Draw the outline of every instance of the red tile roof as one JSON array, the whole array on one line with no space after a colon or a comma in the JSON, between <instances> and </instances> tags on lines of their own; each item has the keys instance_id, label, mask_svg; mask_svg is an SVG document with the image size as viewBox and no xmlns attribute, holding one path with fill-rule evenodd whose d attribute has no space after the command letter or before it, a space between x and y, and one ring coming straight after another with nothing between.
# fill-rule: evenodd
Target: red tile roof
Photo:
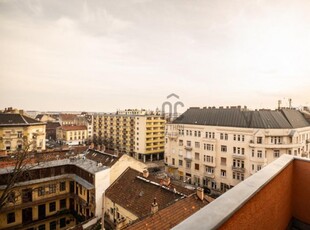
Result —
<instances>
[{"instance_id":1,"label":"red tile roof","mask_svg":"<svg viewBox=\"0 0 310 230\"><path fill-rule=\"evenodd\" d=\"M87 127L86 126L82 126L72 125L71 126L69 125L67 126L61 126L62 129L66 131L70 131L81 130L87 130Z\"/></svg>"},{"instance_id":2,"label":"red tile roof","mask_svg":"<svg viewBox=\"0 0 310 230\"><path fill-rule=\"evenodd\" d=\"M155 230L163 230L172 228L196 212L209 203L205 200L200 200L197 195L192 195L192 196L184 198L180 200L166 208L161 210L154 214L146 218L141 221L135 223L127 228L125 229L140 230L150 229Z\"/></svg>"},{"instance_id":3,"label":"red tile roof","mask_svg":"<svg viewBox=\"0 0 310 230\"><path fill-rule=\"evenodd\" d=\"M148 216L151 212L151 205L155 197L158 204L159 211L160 210L172 204L185 195L177 191L176 194L172 187L170 188L164 187L153 181L157 180L151 175L146 179L141 178L143 174L131 168L128 168L106 191L106 197L115 203L121 206L130 212L141 218Z\"/></svg>"}]
</instances>

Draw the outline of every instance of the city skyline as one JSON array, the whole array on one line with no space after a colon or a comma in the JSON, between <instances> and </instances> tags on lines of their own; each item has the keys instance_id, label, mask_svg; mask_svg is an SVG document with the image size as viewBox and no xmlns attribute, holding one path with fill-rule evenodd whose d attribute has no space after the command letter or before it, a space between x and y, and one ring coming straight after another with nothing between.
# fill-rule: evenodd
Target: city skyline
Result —
<instances>
[{"instance_id":1,"label":"city skyline","mask_svg":"<svg viewBox=\"0 0 310 230\"><path fill-rule=\"evenodd\" d=\"M251 108L276 108L278 99L283 101L283 106L287 106L289 97L293 100L292 107L310 106L309 76L310 70L307 62L310 58L310 1L239 1L235 2L225 1L218 2L204 1L169 1L133 0L129 1L73 1L62 2L48 1L0 1L0 91L0 108L13 107L29 110L54 111L92 111L113 112L119 109L134 108L159 109L170 93L176 93L185 106L183 110L191 106L216 106L245 105Z\"/></svg>"}]
</instances>

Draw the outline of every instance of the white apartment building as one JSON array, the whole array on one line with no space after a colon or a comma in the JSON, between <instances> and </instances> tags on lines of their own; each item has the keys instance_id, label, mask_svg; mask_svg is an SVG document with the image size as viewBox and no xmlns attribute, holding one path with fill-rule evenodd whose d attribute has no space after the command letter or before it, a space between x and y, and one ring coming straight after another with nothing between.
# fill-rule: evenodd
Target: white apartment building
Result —
<instances>
[{"instance_id":1,"label":"white apartment building","mask_svg":"<svg viewBox=\"0 0 310 230\"><path fill-rule=\"evenodd\" d=\"M249 111L240 107L214 108L198 108L194 107L189 109L170 124L166 124L165 160L167 172L176 178L188 183L202 186L209 189L214 194L219 194L236 185L241 181L258 171L263 167L279 157L283 154L287 154L305 157L309 157L310 147L310 119L304 113L297 110L290 109L272 110L261 110Z\"/></svg>"}]
</instances>

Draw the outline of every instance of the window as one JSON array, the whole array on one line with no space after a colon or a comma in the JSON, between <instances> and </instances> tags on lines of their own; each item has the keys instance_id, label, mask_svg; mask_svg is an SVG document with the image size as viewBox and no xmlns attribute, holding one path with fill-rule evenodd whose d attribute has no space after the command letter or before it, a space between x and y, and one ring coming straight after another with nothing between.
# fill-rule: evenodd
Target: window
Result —
<instances>
[{"instance_id":1,"label":"window","mask_svg":"<svg viewBox=\"0 0 310 230\"><path fill-rule=\"evenodd\" d=\"M224 134L222 133L220 133L220 139L223 140L224 138Z\"/></svg>"},{"instance_id":2,"label":"window","mask_svg":"<svg viewBox=\"0 0 310 230\"><path fill-rule=\"evenodd\" d=\"M204 156L204 162L209 162L213 163L213 156L205 155Z\"/></svg>"},{"instance_id":3,"label":"window","mask_svg":"<svg viewBox=\"0 0 310 230\"><path fill-rule=\"evenodd\" d=\"M280 151L278 150L274 150L274 157L277 158L280 156Z\"/></svg>"},{"instance_id":4,"label":"window","mask_svg":"<svg viewBox=\"0 0 310 230\"><path fill-rule=\"evenodd\" d=\"M175 165L175 158L172 158L172 165Z\"/></svg>"},{"instance_id":5,"label":"window","mask_svg":"<svg viewBox=\"0 0 310 230\"><path fill-rule=\"evenodd\" d=\"M66 199L62 199L61 201L60 199L60 209L66 209Z\"/></svg>"},{"instance_id":6,"label":"window","mask_svg":"<svg viewBox=\"0 0 310 230\"><path fill-rule=\"evenodd\" d=\"M66 227L66 218L61 218L59 224L60 222L60 228Z\"/></svg>"},{"instance_id":7,"label":"window","mask_svg":"<svg viewBox=\"0 0 310 230\"><path fill-rule=\"evenodd\" d=\"M49 187L49 194L57 192L56 191L56 184L50 184Z\"/></svg>"},{"instance_id":8,"label":"window","mask_svg":"<svg viewBox=\"0 0 310 230\"><path fill-rule=\"evenodd\" d=\"M225 145L221 145L221 152L227 152L227 146Z\"/></svg>"},{"instance_id":9,"label":"window","mask_svg":"<svg viewBox=\"0 0 310 230\"><path fill-rule=\"evenodd\" d=\"M17 133L17 138L22 138L22 133L23 132L19 131Z\"/></svg>"},{"instance_id":10,"label":"window","mask_svg":"<svg viewBox=\"0 0 310 230\"><path fill-rule=\"evenodd\" d=\"M65 182L60 182L60 191L65 191L66 189L66 182L64 181Z\"/></svg>"},{"instance_id":11,"label":"window","mask_svg":"<svg viewBox=\"0 0 310 230\"><path fill-rule=\"evenodd\" d=\"M200 148L200 143L199 142L195 142L195 148Z\"/></svg>"},{"instance_id":12,"label":"window","mask_svg":"<svg viewBox=\"0 0 310 230\"><path fill-rule=\"evenodd\" d=\"M182 166L183 165L183 161L181 160L179 160L179 166Z\"/></svg>"},{"instance_id":13,"label":"window","mask_svg":"<svg viewBox=\"0 0 310 230\"><path fill-rule=\"evenodd\" d=\"M201 137L201 131L198 131L198 137Z\"/></svg>"},{"instance_id":14,"label":"window","mask_svg":"<svg viewBox=\"0 0 310 230\"><path fill-rule=\"evenodd\" d=\"M56 230L56 221L52 221L51 223L50 221L50 230Z\"/></svg>"},{"instance_id":15,"label":"window","mask_svg":"<svg viewBox=\"0 0 310 230\"><path fill-rule=\"evenodd\" d=\"M255 152L253 148L252 153L252 157L254 157Z\"/></svg>"},{"instance_id":16,"label":"window","mask_svg":"<svg viewBox=\"0 0 310 230\"><path fill-rule=\"evenodd\" d=\"M38 196L42 196L45 195L45 187L39 187L38 190Z\"/></svg>"},{"instance_id":17,"label":"window","mask_svg":"<svg viewBox=\"0 0 310 230\"><path fill-rule=\"evenodd\" d=\"M262 151L260 150L257 151L257 156L258 158L262 158Z\"/></svg>"},{"instance_id":18,"label":"window","mask_svg":"<svg viewBox=\"0 0 310 230\"><path fill-rule=\"evenodd\" d=\"M208 167L207 165L206 170L206 172L209 174L213 174L214 172L214 168L212 167Z\"/></svg>"},{"instance_id":19,"label":"window","mask_svg":"<svg viewBox=\"0 0 310 230\"><path fill-rule=\"evenodd\" d=\"M240 168L244 168L244 161L235 159L233 161L233 167Z\"/></svg>"},{"instance_id":20,"label":"window","mask_svg":"<svg viewBox=\"0 0 310 230\"><path fill-rule=\"evenodd\" d=\"M189 169L191 168L191 163L190 162L186 162L186 168Z\"/></svg>"},{"instance_id":21,"label":"window","mask_svg":"<svg viewBox=\"0 0 310 230\"><path fill-rule=\"evenodd\" d=\"M189 146L191 146L191 141L187 141L187 146L191 147Z\"/></svg>"},{"instance_id":22,"label":"window","mask_svg":"<svg viewBox=\"0 0 310 230\"><path fill-rule=\"evenodd\" d=\"M38 230L45 230L46 229L45 224L40 225L38 226Z\"/></svg>"},{"instance_id":23,"label":"window","mask_svg":"<svg viewBox=\"0 0 310 230\"><path fill-rule=\"evenodd\" d=\"M8 213L7 216L7 224L14 223L15 221L15 212L10 212L12 213Z\"/></svg>"},{"instance_id":24,"label":"window","mask_svg":"<svg viewBox=\"0 0 310 230\"><path fill-rule=\"evenodd\" d=\"M225 140L228 140L228 135L229 134L225 133Z\"/></svg>"},{"instance_id":25,"label":"window","mask_svg":"<svg viewBox=\"0 0 310 230\"><path fill-rule=\"evenodd\" d=\"M240 180L242 180L243 182L244 178L244 174L235 172L233 172L233 179Z\"/></svg>"},{"instance_id":26,"label":"window","mask_svg":"<svg viewBox=\"0 0 310 230\"><path fill-rule=\"evenodd\" d=\"M222 166L226 166L226 158L222 157L221 158L221 164Z\"/></svg>"},{"instance_id":27,"label":"window","mask_svg":"<svg viewBox=\"0 0 310 230\"><path fill-rule=\"evenodd\" d=\"M214 147L213 144L204 144L204 150L213 151Z\"/></svg>"},{"instance_id":28,"label":"window","mask_svg":"<svg viewBox=\"0 0 310 230\"><path fill-rule=\"evenodd\" d=\"M221 177L226 177L226 170L221 170Z\"/></svg>"},{"instance_id":29,"label":"window","mask_svg":"<svg viewBox=\"0 0 310 230\"><path fill-rule=\"evenodd\" d=\"M49 203L49 212L53 212L56 211L56 202L53 202Z\"/></svg>"},{"instance_id":30,"label":"window","mask_svg":"<svg viewBox=\"0 0 310 230\"><path fill-rule=\"evenodd\" d=\"M233 135L233 139L235 142L236 138L236 134Z\"/></svg>"},{"instance_id":31,"label":"window","mask_svg":"<svg viewBox=\"0 0 310 230\"><path fill-rule=\"evenodd\" d=\"M7 197L8 202L13 203L15 203L16 199L15 192L13 191L9 193L8 198Z\"/></svg>"},{"instance_id":32,"label":"window","mask_svg":"<svg viewBox=\"0 0 310 230\"><path fill-rule=\"evenodd\" d=\"M200 156L199 158L199 153L195 152L195 160L199 160Z\"/></svg>"},{"instance_id":33,"label":"window","mask_svg":"<svg viewBox=\"0 0 310 230\"><path fill-rule=\"evenodd\" d=\"M183 146L183 140L179 140L179 146Z\"/></svg>"},{"instance_id":34,"label":"window","mask_svg":"<svg viewBox=\"0 0 310 230\"><path fill-rule=\"evenodd\" d=\"M261 165L257 165L257 171L261 170L262 166Z\"/></svg>"},{"instance_id":35,"label":"window","mask_svg":"<svg viewBox=\"0 0 310 230\"><path fill-rule=\"evenodd\" d=\"M257 137L257 144L262 144L262 137Z\"/></svg>"},{"instance_id":36,"label":"window","mask_svg":"<svg viewBox=\"0 0 310 230\"><path fill-rule=\"evenodd\" d=\"M195 170L199 170L199 164L195 164Z\"/></svg>"}]
</instances>

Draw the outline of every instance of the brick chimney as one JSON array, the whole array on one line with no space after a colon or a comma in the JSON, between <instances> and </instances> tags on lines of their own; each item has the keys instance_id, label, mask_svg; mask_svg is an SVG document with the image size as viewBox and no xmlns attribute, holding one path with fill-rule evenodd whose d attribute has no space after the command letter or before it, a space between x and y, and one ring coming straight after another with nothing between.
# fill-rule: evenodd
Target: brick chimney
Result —
<instances>
[{"instance_id":1,"label":"brick chimney","mask_svg":"<svg viewBox=\"0 0 310 230\"><path fill-rule=\"evenodd\" d=\"M165 177L165 178L161 180L160 184L168 187L169 186L171 181L170 182L170 177L166 176L168 177Z\"/></svg>"},{"instance_id":2,"label":"brick chimney","mask_svg":"<svg viewBox=\"0 0 310 230\"><path fill-rule=\"evenodd\" d=\"M158 204L156 200L156 198L155 196L153 203L151 205L151 214L155 214L158 210Z\"/></svg>"},{"instance_id":3,"label":"brick chimney","mask_svg":"<svg viewBox=\"0 0 310 230\"><path fill-rule=\"evenodd\" d=\"M149 172L146 168L144 171L143 169L143 177L146 178L149 176Z\"/></svg>"},{"instance_id":4,"label":"brick chimney","mask_svg":"<svg viewBox=\"0 0 310 230\"><path fill-rule=\"evenodd\" d=\"M197 189L197 195L200 200L204 200L204 189L199 187Z\"/></svg>"}]
</instances>

